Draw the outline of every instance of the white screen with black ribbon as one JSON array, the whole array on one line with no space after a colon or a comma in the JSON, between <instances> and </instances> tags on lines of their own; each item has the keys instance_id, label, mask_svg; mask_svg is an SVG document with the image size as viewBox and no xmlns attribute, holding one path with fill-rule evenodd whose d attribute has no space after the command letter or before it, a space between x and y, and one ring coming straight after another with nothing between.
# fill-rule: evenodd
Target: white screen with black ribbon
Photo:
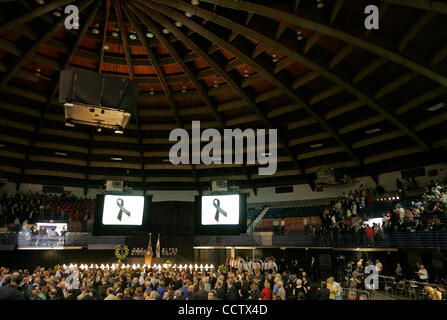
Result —
<instances>
[{"instance_id":1,"label":"white screen with black ribbon","mask_svg":"<svg viewBox=\"0 0 447 320\"><path fill-rule=\"evenodd\" d=\"M106 195L104 199L104 204L102 221L103 225L135 225L137 226L142 225L143 220L144 206L144 197L142 196L109 195Z\"/></svg>"},{"instance_id":2,"label":"white screen with black ribbon","mask_svg":"<svg viewBox=\"0 0 447 320\"><path fill-rule=\"evenodd\" d=\"M202 212L201 219L201 225L239 225L239 195L212 195L210 196L203 196L201 199L201 207Z\"/></svg>"}]
</instances>

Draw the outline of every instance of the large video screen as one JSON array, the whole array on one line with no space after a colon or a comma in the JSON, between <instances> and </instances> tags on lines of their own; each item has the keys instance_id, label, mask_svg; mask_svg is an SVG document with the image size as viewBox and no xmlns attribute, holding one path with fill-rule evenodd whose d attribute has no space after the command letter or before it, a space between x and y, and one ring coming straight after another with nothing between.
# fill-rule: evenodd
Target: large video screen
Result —
<instances>
[{"instance_id":1,"label":"large video screen","mask_svg":"<svg viewBox=\"0 0 447 320\"><path fill-rule=\"evenodd\" d=\"M224 193L217 194L202 196L196 196L195 205L195 233L203 235L238 235L247 231L246 194Z\"/></svg>"},{"instance_id":2,"label":"large video screen","mask_svg":"<svg viewBox=\"0 0 447 320\"><path fill-rule=\"evenodd\" d=\"M104 203L102 219L102 225L133 225L138 226L142 225L143 220L144 208L144 204L145 200L144 196L134 196L112 195L106 195L104 199Z\"/></svg>"},{"instance_id":3,"label":"large video screen","mask_svg":"<svg viewBox=\"0 0 447 320\"><path fill-rule=\"evenodd\" d=\"M140 196L136 195L112 194L105 195L97 195L96 202L96 208L94 220L93 231L93 235L127 235L147 232L149 229L149 217L150 211L151 197Z\"/></svg>"},{"instance_id":4,"label":"large video screen","mask_svg":"<svg viewBox=\"0 0 447 320\"><path fill-rule=\"evenodd\" d=\"M201 225L239 225L239 194L234 194L232 195L221 195L203 196L201 200Z\"/></svg>"}]
</instances>

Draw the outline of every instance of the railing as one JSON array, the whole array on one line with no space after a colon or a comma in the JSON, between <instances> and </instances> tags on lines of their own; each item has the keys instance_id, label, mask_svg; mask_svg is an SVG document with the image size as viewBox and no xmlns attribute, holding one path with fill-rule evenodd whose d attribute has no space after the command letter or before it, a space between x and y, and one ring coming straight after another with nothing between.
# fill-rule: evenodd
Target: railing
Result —
<instances>
[{"instance_id":1,"label":"railing","mask_svg":"<svg viewBox=\"0 0 447 320\"><path fill-rule=\"evenodd\" d=\"M323 235L317 237L305 234L299 234L272 236L272 246L324 247L350 247L354 248L361 247L382 247L386 248L405 247L447 247L447 231L440 231L438 232L395 232L385 233L380 236L373 238L369 238L364 234L345 234L331 237L329 234ZM238 236L196 236L194 239L194 245L199 246L262 246L256 234L246 234Z\"/></svg>"},{"instance_id":2,"label":"railing","mask_svg":"<svg viewBox=\"0 0 447 320\"><path fill-rule=\"evenodd\" d=\"M361 296L365 296L367 300L372 300L372 296L370 292L366 290L362 290L346 288L342 287L342 300L349 300L349 293L354 293L357 300L359 300Z\"/></svg>"},{"instance_id":3,"label":"railing","mask_svg":"<svg viewBox=\"0 0 447 320\"><path fill-rule=\"evenodd\" d=\"M306 247L319 247L352 248L363 247L388 248L411 247L436 247L447 248L447 231L439 231L437 232L397 232L385 233L380 236L373 238L369 238L364 234L345 234L334 237L327 235L322 235L318 237L305 234L281 235L276 236L268 234L253 233L236 236L194 236L194 246L246 246L259 247L263 246ZM26 235L23 233L6 233L0 234L0 244L7 248L14 246L38 246L49 247L72 246L107 245L123 244L125 236L94 236L89 233L73 232L68 232L65 237L57 236L53 237L40 235L34 236Z\"/></svg>"},{"instance_id":4,"label":"railing","mask_svg":"<svg viewBox=\"0 0 447 320\"><path fill-rule=\"evenodd\" d=\"M0 234L0 250L12 250L16 248L32 247L37 248L60 248L66 246L76 247L94 245L118 245L124 243L125 236L94 236L90 233L80 232L67 232L65 236L35 235L31 235L30 233L20 232L18 233L12 232Z\"/></svg>"}]
</instances>

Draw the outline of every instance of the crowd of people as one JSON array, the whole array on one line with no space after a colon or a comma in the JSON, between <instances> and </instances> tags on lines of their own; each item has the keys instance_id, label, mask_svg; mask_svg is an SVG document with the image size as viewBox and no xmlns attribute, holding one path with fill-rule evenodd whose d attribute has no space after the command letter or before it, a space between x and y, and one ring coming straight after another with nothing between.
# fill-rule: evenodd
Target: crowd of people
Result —
<instances>
[{"instance_id":1,"label":"crowd of people","mask_svg":"<svg viewBox=\"0 0 447 320\"><path fill-rule=\"evenodd\" d=\"M447 183L438 183L432 182L425 187L425 193L417 200L405 203L404 201L397 201L394 208L390 208L389 213L382 213L382 223L364 224L364 218L358 215L358 208L362 208L362 202L358 197L351 193L347 195L343 194L340 198L333 202L322 210L321 219L321 225L317 224L315 218L305 218L305 233L312 235L316 243L324 243L330 245L363 245L372 246L377 242L384 241L385 238L394 232L443 232L447 231ZM372 204L372 199L367 201Z\"/></svg>"},{"instance_id":2,"label":"crowd of people","mask_svg":"<svg viewBox=\"0 0 447 320\"><path fill-rule=\"evenodd\" d=\"M95 203L94 199L80 198L73 196L68 196L64 194L60 195L52 195L28 192L30 193L17 192L15 195L11 196L4 192L0 198L0 226L7 226L16 231L20 231L23 226L27 227L33 224L39 219L50 219L61 220L71 222L79 222L85 230L87 228L93 217L95 209Z\"/></svg>"},{"instance_id":3,"label":"crowd of people","mask_svg":"<svg viewBox=\"0 0 447 320\"><path fill-rule=\"evenodd\" d=\"M366 269L371 265L380 276L384 265L377 258L374 263L370 258L364 265L362 258L356 263L352 260L343 266L347 282L339 278L339 274L323 279L311 279L315 276L316 261L313 257L309 266L303 269L297 267L295 259L283 265L277 263L274 257L256 258L237 258L227 259L226 264L212 269L181 269L169 267L159 268L114 266L107 268L95 266L80 268L76 265L48 268L38 266L33 270L22 269L18 270L10 270L5 267L0 267L0 300L224 300L228 301L249 300L367 300L372 298L368 293L378 289L365 283L365 276L370 272ZM427 300L447 300L444 284L434 286L425 286ZM415 276L421 281L428 282L428 274L423 265L418 264Z\"/></svg>"}]
</instances>

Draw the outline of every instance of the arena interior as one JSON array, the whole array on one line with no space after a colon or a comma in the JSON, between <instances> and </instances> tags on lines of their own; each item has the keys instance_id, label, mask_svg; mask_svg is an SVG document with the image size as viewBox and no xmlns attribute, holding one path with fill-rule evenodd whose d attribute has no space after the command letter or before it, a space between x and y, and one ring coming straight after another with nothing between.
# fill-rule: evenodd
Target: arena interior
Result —
<instances>
[{"instance_id":1,"label":"arena interior","mask_svg":"<svg viewBox=\"0 0 447 320\"><path fill-rule=\"evenodd\" d=\"M228 304L247 304L254 300L447 300L447 2L440 0L113 0L0 0L0 300L186 300L222 300Z\"/></svg>"}]
</instances>

